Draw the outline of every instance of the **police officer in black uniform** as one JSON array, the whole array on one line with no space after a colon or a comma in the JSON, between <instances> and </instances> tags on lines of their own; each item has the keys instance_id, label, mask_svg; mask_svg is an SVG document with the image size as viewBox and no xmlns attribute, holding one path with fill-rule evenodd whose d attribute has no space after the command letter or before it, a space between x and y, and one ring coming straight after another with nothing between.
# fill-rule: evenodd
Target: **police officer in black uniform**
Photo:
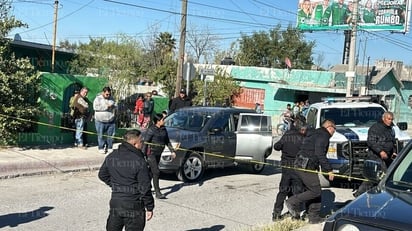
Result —
<instances>
[{"instance_id":1,"label":"police officer in black uniform","mask_svg":"<svg viewBox=\"0 0 412 231\"><path fill-rule=\"evenodd\" d=\"M279 141L274 144L273 148L278 151L282 151L281 158L282 173L281 178L279 185L279 189L274 206L272 217L273 222L282 218L281 213L283 209L283 204L287 196L290 196L302 192L303 188L301 181L293 169L294 162L297 154L302 144L306 131L306 127L299 127L293 126L291 130L289 130L283 135Z\"/></svg>"},{"instance_id":2,"label":"police officer in black uniform","mask_svg":"<svg viewBox=\"0 0 412 231\"><path fill-rule=\"evenodd\" d=\"M334 133L336 129L334 121L326 119L322 124L322 127L317 129L313 133L308 133L303 142L295 162L295 167L312 171L308 171L296 170L297 174L301 180L306 190L304 192L294 195L288 199L285 203L292 216L292 218L299 219L301 205L304 204L307 206L307 212L310 224L322 223L324 219L320 217L321 201L321 186L317 171L321 165L322 172L328 172L329 176L329 180L333 180L334 176L330 165L326 157L327 152L329 145L329 139Z\"/></svg>"},{"instance_id":3,"label":"police officer in black uniform","mask_svg":"<svg viewBox=\"0 0 412 231\"><path fill-rule=\"evenodd\" d=\"M160 169L159 171L158 164L159 164L161 155L166 145L167 145L171 153L171 159L176 157L175 151L171 143L169 138L168 133L164 125L164 118L165 118L163 114L157 114L153 116L153 123L148 129L145 135L143 148L143 152L147 155L147 160L152 174L153 180L153 184L156 196L156 198L161 199L166 199L165 195L161 193L159 183Z\"/></svg>"},{"instance_id":4,"label":"police officer in black uniform","mask_svg":"<svg viewBox=\"0 0 412 231\"><path fill-rule=\"evenodd\" d=\"M190 98L187 95L186 90L182 88L179 92L179 96L175 98L172 99L169 104L169 114L171 114L177 110L184 107L188 107L192 106L192 102Z\"/></svg>"},{"instance_id":5,"label":"police officer in black uniform","mask_svg":"<svg viewBox=\"0 0 412 231\"><path fill-rule=\"evenodd\" d=\"M124 226L126 230L144 230L146 220L150 220L153 215L154 203L154 199L151 193L151 182L149 174L149 170L143 153L141 150L142 143L140 130L130 130L125 133L124 138L125 142L122 143L117 150L115 150L107 156L100 169L98 175L99 179L111 187L112 193L110 203L110 213L107 221L106 230L111 231L122 231Z\"/></svg>"}]
</instances>

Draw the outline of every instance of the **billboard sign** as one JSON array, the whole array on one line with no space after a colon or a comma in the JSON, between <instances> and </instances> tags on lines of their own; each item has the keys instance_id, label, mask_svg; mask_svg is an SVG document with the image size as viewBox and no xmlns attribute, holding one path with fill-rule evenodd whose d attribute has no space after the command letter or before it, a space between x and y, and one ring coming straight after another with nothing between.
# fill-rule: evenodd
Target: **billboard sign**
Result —
<instances>
[{"instance_id":1,"label":"billboard sign","mask_svg":"<svg viewBox=\"0 0 412 231\"><path fill-rule=\"evenodd\" d=\"M353 7L355 0L299 0L297 19L297 29L304 31L335 30L350 30L352 27ZM358 4L358 29L362 30L379 31L392 31L407 32L409 29L410 13L412 0L360 0Z\"/></svg>"}]
</instances>

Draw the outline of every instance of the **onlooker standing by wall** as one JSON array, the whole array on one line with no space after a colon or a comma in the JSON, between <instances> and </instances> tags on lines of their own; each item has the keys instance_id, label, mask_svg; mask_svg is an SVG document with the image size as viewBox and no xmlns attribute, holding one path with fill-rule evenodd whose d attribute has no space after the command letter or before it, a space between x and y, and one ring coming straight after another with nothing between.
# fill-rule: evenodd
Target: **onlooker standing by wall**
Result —
<instances>
[{"instance_id":1,"label":"onlooker standing by wall","mask_svg":"<svg viewBox=\"0 0 412 231\"><path fill-rule=\"evenodd\" d=\"M142 129L146 129L149 127L154 109L154 100L152 99L152 95L149 91L146 95L144 100L143 111L144 116L143 117L143 121L141 127Z\"/></svg>"},{"instance_id":2,"label":"onlooker standing by wall","mask_svg":"<svg viewBox=\"0 0 412 231\"><path fill-rule=\"evenodd\" d=\"M180 91L179 95L180 96L172 99L169 108L169 114L171 114L177 110L181 108L186 107L192 106L192 102L190 98L187 97L186 90L182 88Z\"/></svg>"},{"instance_id":3,"label":"onlooker standing by wall","mask_svg":"<svg viewBox=\"0 0 412 231\"><path fill-rule=\"evenodd\" d=\"M151 191L151 186L149 172L143 152L141 151L142 143L140 130L130 130L125 133L124 137L124 141L119 148L107 156L100 169L98 175L99 179L111 187L112 191L110 203L110 212L107 221L106 230L115 231L122 231L124 226L126 230L143 230L147 221L153 217L154 201Z\"/></svg>"},{"instance_id":4,"label":"onlooker standing by wall","mask_svg":"<svg viewBox=\"0 0 412 231\"><path fill-rule=\"evenodd\" d=\"M87 98L86 97L88 93L88 89L84 87L80 90L79 94L75 95L73 99L73 108L74 106L73 116L75 123L76 130L75 135L75 145L80 148L84 149L87 147L83 136L84 130L87 125L87 120L89 117L89 102Z\"/></svg>"},{"instance_id":5,"label":"onlooker standing by wall","mask_svg":"<svg viewBox=\"0 0 412 231\"><path fill-rule=\"evenodd\" d=\"M139 128L142 126L144 118L144 99L143 94L139 94L137 97L135 104L134 114L136 115L136 122Z\"/></svg>"},{"instance_id":6,"label":"onlooker standing by wall","mask_svg":"<svg viewBox=\"0 0 412 231\"><path fill-rule=\"evenodd\" d=\"M113 137L115 134L115 113L116 105L114 100L111 94L111 89L108 87L104 87L101 94L96 97L93 103L93 107L95 112L95 122L96 130L98 138L98 149L99 153L105 154L107 150L109 152L113 151Z\"/></svg>"}]
</instances>

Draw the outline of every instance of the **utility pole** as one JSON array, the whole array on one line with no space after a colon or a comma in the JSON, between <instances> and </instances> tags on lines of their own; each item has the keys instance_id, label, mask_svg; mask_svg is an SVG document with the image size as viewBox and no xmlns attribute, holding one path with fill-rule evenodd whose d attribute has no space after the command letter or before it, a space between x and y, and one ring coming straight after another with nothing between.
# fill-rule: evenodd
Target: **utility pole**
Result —
<instances>
[{"instance_id":1,"label":"utility pole","mask_svg":"<svg viewBox=\"0 0 412 231\"><path fill-rule=\"evenodd\" d=\"M55 0L54 5L54 25L53 36L52 53L51 67L51 71L52 73L54 72L55 62L55 55L56 43L57 25L58 6L59 3L58 0Z\"/></svg>"},{"instance_id":2,"label":"utility pole","mask_svg":"<svg viewBox=\"0 0 412 231\"><path fill-rule=\"evenodd\" d=\"M357 35L358 13L358 6L359 0L355 0L354 2L353 0L353 6L352 19L351 21L352 25L351 36L349 56L348 70L346 73L347 82L347 86L346 97L352 97L352 88L353 82L355 75L355 70L356 64L355 60L356 54L356 43Z\"/></svg>"},{"instance_id":3,"label":"utility pole","mask_svg":"<svg viewBox=\"0 0 412 231\"><path fill-rule=\"evenodd\" d=\"M182 0L181 18L180 39L179 48L178 61L177 74L176 81L175 96L177 97L181 88L182 81L183 77L183 65L184 61L185 45L186 30L187 10L187 1L189 0Z\"/></svg>"}]
</instances>

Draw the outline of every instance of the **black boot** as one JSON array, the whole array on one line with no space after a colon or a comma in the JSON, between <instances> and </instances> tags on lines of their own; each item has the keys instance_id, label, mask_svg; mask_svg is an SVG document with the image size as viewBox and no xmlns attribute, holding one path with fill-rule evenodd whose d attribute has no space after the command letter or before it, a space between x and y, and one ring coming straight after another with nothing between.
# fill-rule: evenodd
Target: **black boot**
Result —
<instances>
[{"instance_id":1,"label":"black boot","mask_svg":"<svg viewBox=\"0 0 412 231\"><path fill-rule=\"evenodd\" d=\"M166 196L160 192L159 179L159 177L157 176L153 176L153 184L155 191L155 195L157 199L166 199Z\"/></svg>"},{"instance_id":2,"label":"black boot","mask_svg":"<svg viewBox=\"0 0 412 231\"><path fill-rule=\"evenodd\" d=\"M278 221L282 219L282 215L278 213L272 213L272 221L274 222Z\"/></svg>"},{"instance_id":3,"label":"black boot","mask_svg":"<svg viewBox=\"0 0 412 231\"><path fill-rule=\"evenodd\" d=\"M159 191L160 192L156 192L155 194L157 199L166 199L166 196Z\"/></svg>"}]
</instances>

